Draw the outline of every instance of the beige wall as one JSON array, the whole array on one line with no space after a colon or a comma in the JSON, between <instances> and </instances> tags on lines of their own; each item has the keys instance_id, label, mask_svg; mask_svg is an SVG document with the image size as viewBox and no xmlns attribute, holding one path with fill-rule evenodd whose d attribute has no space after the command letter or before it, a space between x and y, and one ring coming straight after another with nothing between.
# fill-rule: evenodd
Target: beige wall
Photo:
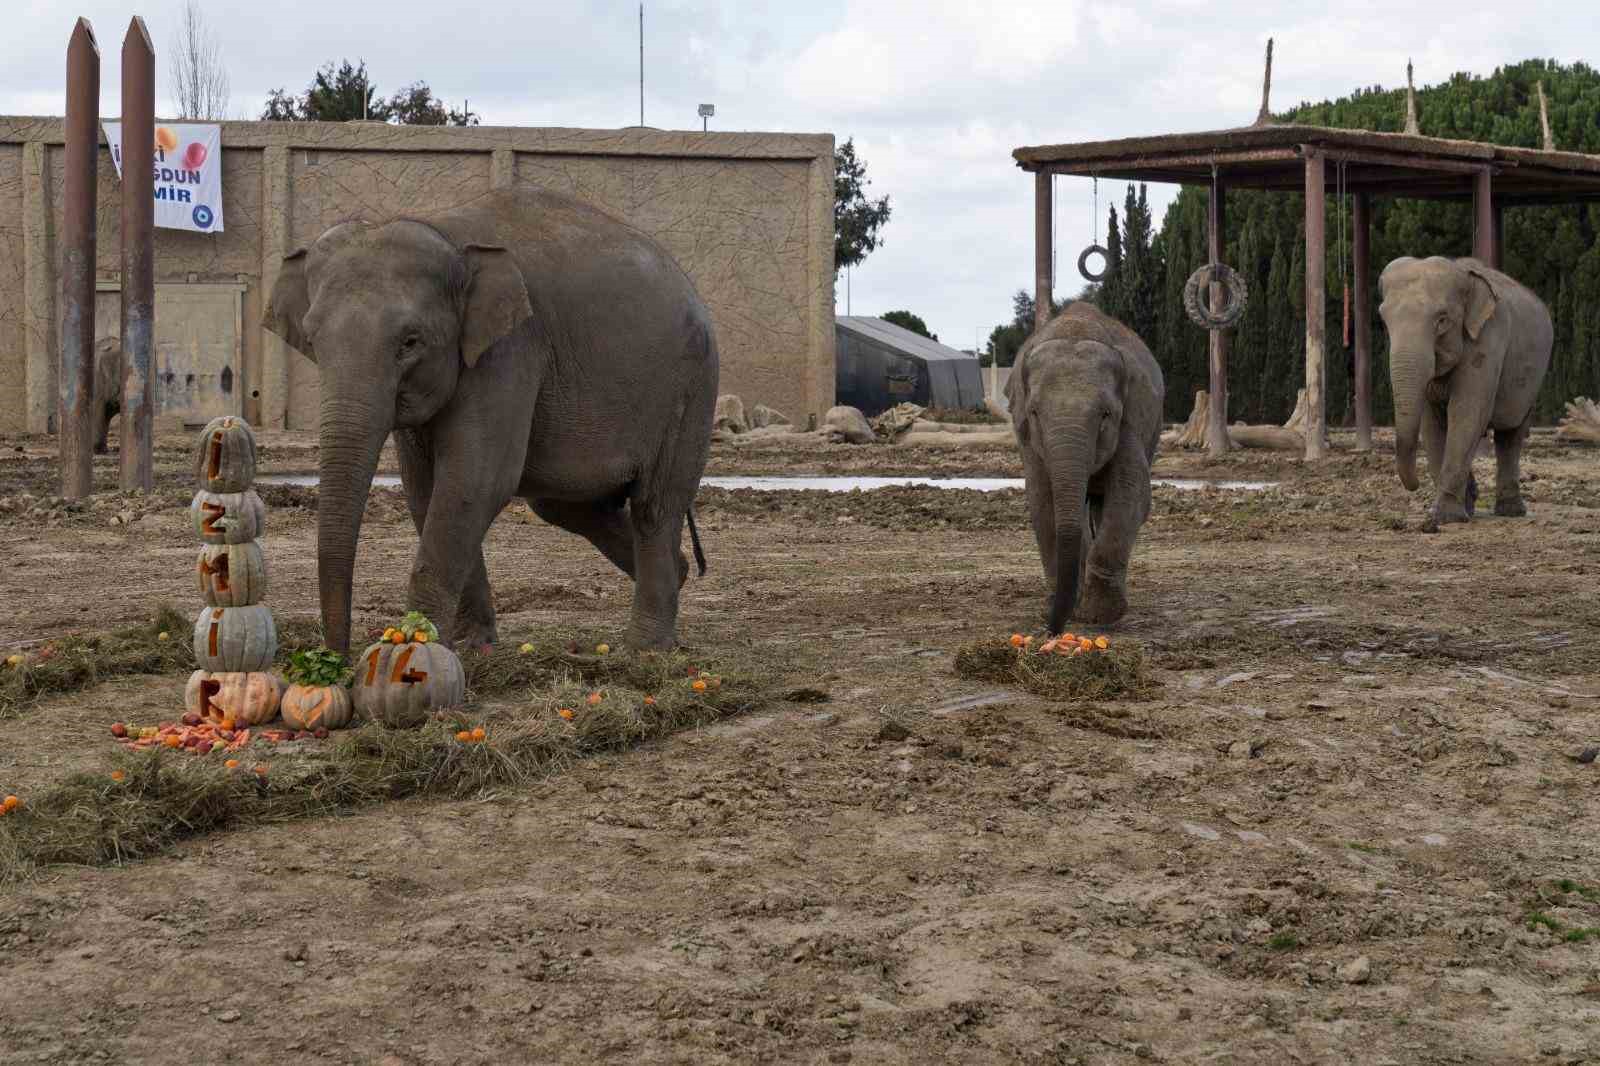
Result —
<instances>
[{"instance_id":1,"label":"beige wall","mask_svg":"<svg viewBox=\"0 0 1600 1066\"><path fill-rule=\"evenodd\" d=\"M833 403L834 359L832 244L833 138L827 135L514 128L399 127L376 124L223 123L224 234L156 230L157 316L182 313L177 285L231 283L242 286L241 414L264 427L315 428L318 387L316 368L256 325L282 257L340 219L438 210L491 187L519 184L549 188L589 200L650 234L667 247L691 275L714 316L721 355L721 390L776 407L799 419L824 412ZM0 431L45 431L55 412L62 175L62 122L57 119L0 117ZM105 284L119 279L119 189L108 153L101 149L97 277Z\"/></svg>"}]
</instances>

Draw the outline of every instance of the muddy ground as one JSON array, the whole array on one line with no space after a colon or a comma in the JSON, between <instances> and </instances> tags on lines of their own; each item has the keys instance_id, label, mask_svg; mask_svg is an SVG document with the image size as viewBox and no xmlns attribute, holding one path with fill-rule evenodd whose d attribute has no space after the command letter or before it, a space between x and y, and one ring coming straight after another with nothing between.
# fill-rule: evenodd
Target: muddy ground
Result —
<instances>
[{"instance_id":1,"label":"muddy ground","mask_svg":"<svg viewBox=\"0 0 1600 1066\"><path fill-rule=\"evenodd\" d=\"M840 496L705 492L699 506L712 572L687 587L680 630L688 645L761 662L777 684L825 689L828 703L798 704L578 766L531 791L457 803L401 802L357 814L210 836L128 868L57 868L0 892L0 1062L798 1063L1568 1063L1600 1061L1600 763L1574 759L1600 739L1600 454L1536 438L1524 465L1531 515L1419 534L1423 502L1400 489L1387 451L1308 466L1281 454L1162 457L1158 475L1277 480L1263 493L1161 490L1132 564L1130 614L1111 639L1142 644L1161 684L1150 701L1066 706L955 678L951 659L963 642L1038 626L1043 590L1021 496L916 488ZM161 452L162 486L150 497L107 496L78 512L38 498L54 483L48 441L0 440L0 651L147 616L157 602L193 603L183 441ZM553 622L624 628L630 587L586 544L550 529L516 505L492 528L487 553L505 640L535 640ZM109 751L108 722L170 712L182 679L130 677L0 722L0 789L25 794ZM1017 475L1006 451L719 445L711 472ZM314 491L269 492L270 601L281 616L315 611ZM376 493L362 541L356 609L369 622L399 611L416 538L396 495ZM267 470L314 470L314 441L265 434Z\"/></svg>"}]
</instances>

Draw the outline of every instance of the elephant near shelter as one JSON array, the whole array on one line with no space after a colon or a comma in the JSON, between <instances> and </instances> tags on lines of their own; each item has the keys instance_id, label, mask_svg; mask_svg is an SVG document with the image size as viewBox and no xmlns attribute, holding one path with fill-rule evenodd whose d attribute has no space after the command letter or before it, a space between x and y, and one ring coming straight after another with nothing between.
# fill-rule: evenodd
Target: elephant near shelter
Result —
<instances>
[{"instance_id":1,"label":"elephant near shelter","mask_svg":"<svg viewBox=\"0 0 1600 1066\"><path fill-rule=\"evenodd\" d=\"M1159 443L1164 396L1163 373L1149 349L1131 329L1085 302L1073 302L1027 340L1017 357L1005 390L1023 460L1028 507L1051 593L1047 626L1052 635L1061 633L1070 619L1110 625L1127 611L1126 571L1137 536L1151 509L1150 469Z\"/></svg>"},{"instance_id":2,"label":"elephant near shelter","mask_svg":"<svg viewBox=\"0 0 1600 1066\"><path fill-rule=\"evenodd\" d=\"M96 342L94 347L95 371L92 405L94 420L94 453L101 454L108 453L108 431L111 420L120 412L124 373L123 353L119 337L105 337Z\"/></svg>"},{"instance_id":3,"label":"elephant near shelter","mask_svg":"<svg viewBox=\"0 0 1600 1066\"><path fill-rule=\"evenodd\" d=\"M1535 401L1551 357L1553 329L1548 309L1533 292L1506 275L1471 258L1401 258L1388 263L1380 276L1381 314L1389 335L1391 384L1394 401L1397 469L1402 482L1409 491L1417 490L1416 447L1420 433L1436 488L1435 501L1423 529L1434 533L1441 524L1470 520L1478 490L1471 469L1472 455L1487 430L1493 428L1497 462L1496 515L1526 515L1519 482L1520 454L1529 432Z\"/></svg>"},{"instance_id":4,"label":"elephant near shelter","mask_svg":"<svg viewBox=\"0 0 1600 1066\"><path fill-rule=\"evenodd\" d=\"M408 503L421 543L410 576L408 605L431 616L446 643L481 645L496 640L495 617L481 544L491 523L512 497L523 497L543 520L586 538L636 582L627 643L656 650L674 644L680 587L689 573L680 542L686 517L701 573L706 568L690 510L707 457L718 381L718 358L710 314L681 266L655 241L588 204L546 191L502 188L434 217L342 222L285 258L264 318L265 327L318 364L321 379L318 573L325 642L339 651L349 648L353 571L360 525L381 448L393 431Z\"/></svg>"}]
</instances>

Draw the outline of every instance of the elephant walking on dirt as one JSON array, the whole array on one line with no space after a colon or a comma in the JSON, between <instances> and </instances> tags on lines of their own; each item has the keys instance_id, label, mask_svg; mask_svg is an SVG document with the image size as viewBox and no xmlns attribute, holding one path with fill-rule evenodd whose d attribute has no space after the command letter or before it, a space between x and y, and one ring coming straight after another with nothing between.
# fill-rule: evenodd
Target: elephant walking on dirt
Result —
<instances>
[{"instance_id":1,"label":"elephant walking on dirt","mask_svg":"<svg viewBox=\"0 0 1600 1066\"><path fill-rule=\"evenodd\" d=\"M1164 397L1163 375L1151 352L1132 330L1089 304L1076 301L1031 336L1020 351L1005 389L1024 465L1028 506L1041 557L1052 591L1048 612L1049 633L1058 635L1072 617L1107 625L1119 619L1127 609L1126 574L1134 543L1151 507L1150 469L1158 446Z\"/></svg>"},{"instance_id":2,"label":"elephant walking on dirt","mask_svg":"<svg viewBox=\"0 0 1600 1066\"><path fill-rule=\"evenodd\" d=\"M1390 372L1395 411L1396 458L1399 477L1408 490L1417 490L1416 447L1420 432L1436 487L1436 498L1424 529L1433 533L1441 524L1469 521L1478 491L1470 466L1479 441L1492 427L1497 455L1496 515L1513 516L1527 514L1520 490L1520 453L1527 436L1536 398L1551 357L1553 330L1548 310L1535 294L1511 278L1470 258L1402 258L1387 264L1380 278L1381 312L1390 338Z\"/></svg>"},{"instance_id":3,"label":"elephant walking on dirt","mask_svg":"<svg viewBox=\"0 0 1600 1066\"><path fill-rule=\"evenodd\" d=\"M440 216L340 223L284 260L263 325L319 364L321 380L318 566L323 626L328 647L348 649L356 541L381 446L394 430L406 494L422 542L410 576L409 604L430 614L448 643L482 644L495 640L495 619L481 546L490 523L514 496L523 496L542 519L586 538L636 582L628 644L660 649L674 644L680 587L689 570L680 545L686 515L701 571L705 568L690 510L708 454L719 366L710 315L683 269L654 241L591 206L554 193L498 189Z\"/></svg>"}]
</instances>

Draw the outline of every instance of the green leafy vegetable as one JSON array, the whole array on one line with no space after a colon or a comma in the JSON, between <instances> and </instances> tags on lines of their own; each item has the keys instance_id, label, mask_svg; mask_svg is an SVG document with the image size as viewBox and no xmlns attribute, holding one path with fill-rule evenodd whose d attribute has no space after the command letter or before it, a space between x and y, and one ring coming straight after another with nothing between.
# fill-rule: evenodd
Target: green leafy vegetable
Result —
<instances>
[{"instance_id":1,"label":"green leafy vegetable","mask_svg":"<svg viewBox=\"0 0 1600 1066\"><path fill-rule=\"evenodd\" d=\"M348 685L354 676L347 657L324 647L295 651L285 672L290 681L296 684L313 687L338 686Z\"/></svg>"}]
</instances>

